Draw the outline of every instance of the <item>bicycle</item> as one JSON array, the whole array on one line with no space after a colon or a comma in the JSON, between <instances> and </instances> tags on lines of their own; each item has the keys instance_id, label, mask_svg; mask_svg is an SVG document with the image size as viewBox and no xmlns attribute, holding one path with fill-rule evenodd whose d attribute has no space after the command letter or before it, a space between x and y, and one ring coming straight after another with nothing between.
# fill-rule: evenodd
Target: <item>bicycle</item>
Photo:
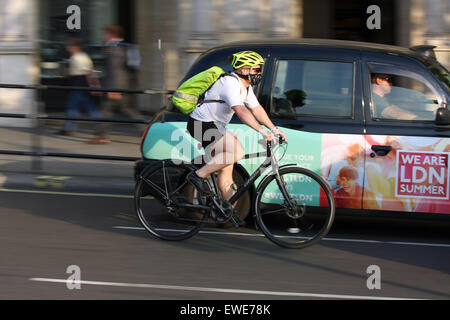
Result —
<instances>
[{"instance_id":1,"label":"bicycle","mask_svg":"<svg viewBox=\"0 0 450 320\"><path fill-rule=\"evenodd\" d=\"M230 200L226 201L221 198L215 174L211 175L208 180L210 194L199 193L195 187L186 181L186 175L197 168L194 164L169 159L160 161L144 169L138 178L135 190L135 211L140 221L147 231L160 239L169 240L184 240L197 234L210 218L215 224L225 224L231 222L236 228L242 224L233 205L268 168L272 167L272 174L265 175L259 184L254 199L254 216L257 226L268 239L280 246L287 248L304 248L321 240L330 231L335 215L335 201L330 187L326 181L313 171L293 164L279 166L273 149L273 145L282 145L283 141L279 138L279 144L266 143L266 151L245 155L244 159L266 156L265 160L243 184L239 186Z\"/></svg>"}]
</instances>

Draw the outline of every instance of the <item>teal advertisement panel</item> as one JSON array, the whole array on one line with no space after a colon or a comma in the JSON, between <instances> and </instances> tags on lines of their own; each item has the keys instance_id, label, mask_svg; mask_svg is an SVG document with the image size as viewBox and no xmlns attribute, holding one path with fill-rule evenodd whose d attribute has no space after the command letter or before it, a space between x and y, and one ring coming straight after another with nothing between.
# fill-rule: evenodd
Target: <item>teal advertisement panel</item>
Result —
<instances>
[{"instance_id":1,"label":"teal advertisement panel","mask_svg":"<svg viewBox=\"0 0 450 320\"><path fill-rule=\"evenodd\" d=\"M276 159L278 159L280 166L287 164L296 164L311 170L319 174L321 165L322 134L311 133L285 128L281 128L286 134L288 140L288 144L279 146L274 150ZM291 174L284 177L287 187L293 197L300 203L312 206L318 206L320 202L320 189L319 185L307 177L296 174ZM266 142L262 141L260 134L244 125L229 125L228 129L238 136L239 141L242 143L247 153L252 153L265 151ZM276 182L272 182L266 189L262 197L262 202L273 203L283 203L284 198ZM258 169L264 158L243 160L240 162L249 174ZM263 179L265 175L270 174L272 169L268 168L265 173L256 182L256 186Z\"/></svg>"},{"instance_id":2,"label":"teal advertisement panel","mask_svg":"<svg viewBox=\"0 0 450 320\"><path fill-rule=\"evenodd\" d=\"M177 159L185 161L191 161L205 153L198 143L187 131L185 122L154 123L143 143L143 154L146 159ZM322 142L322 134L304 132L290 129L281 128L287 134L288 144L280 146L274 150L280 166L284 164L297 164L320 174ZM311 181L308 177L287 176L288 186L296 199L303 201L308 205L319 205L319 186ZM259 133L243 124L230 124L226 128L233 133L243 145L247 154L264 152L266 144ZM282 202L282 196L275 182L271 183L263 196L263 201L274 202ZM261 157L241 160L239 163L251 174L261 165L265 158ZM268 174L272 174L269 167L256 182L256 186Z\"/></svg>"},{"instance_id":3,"label":"teal advertisement panel","mask_svg":"<svg viewBox=\"0 0 450 320\"><path fill-rule=\"evenodd\" d=\"M161 160L164 159L177 159L185 161L189 161L205 153L199 147L199 143L194 139L190 135L187 131L185 122L165 122L163 123L154 123L151 127L145 138L142 148L144 158L149 159Z\"/></svg>"}]
</instances>

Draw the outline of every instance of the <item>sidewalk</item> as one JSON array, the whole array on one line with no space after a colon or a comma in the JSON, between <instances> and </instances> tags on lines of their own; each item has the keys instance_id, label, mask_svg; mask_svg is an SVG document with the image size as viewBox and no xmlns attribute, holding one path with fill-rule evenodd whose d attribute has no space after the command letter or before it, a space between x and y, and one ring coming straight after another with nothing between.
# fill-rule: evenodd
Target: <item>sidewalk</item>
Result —
<instances>
[{"instance_id":1,"label":"sidewalk","mask_svg":"<svg viewBox=\"0 0 450 320\"><path fill-rule=\"evenodd\" d=\"M0 188L9 189L28 189L51 190L68 192L132 194L134 189L133 161L98 160L51 157L38 157L7 155L0 154ZM35 128L0 127L0 150L17 151L34 151L33 147L38 139L42 152L70 153L113 156L132 157L139 158L141 133L133 124L111 124L111 132L108 138L112 142L104 145L93 145L86 143L93 138L94 127L99 123L87 122L78 124L78 132L73 136L63 136L55 133L63 126L61 121L42 121L38 136Z\"/></svg>"}]
</instances>

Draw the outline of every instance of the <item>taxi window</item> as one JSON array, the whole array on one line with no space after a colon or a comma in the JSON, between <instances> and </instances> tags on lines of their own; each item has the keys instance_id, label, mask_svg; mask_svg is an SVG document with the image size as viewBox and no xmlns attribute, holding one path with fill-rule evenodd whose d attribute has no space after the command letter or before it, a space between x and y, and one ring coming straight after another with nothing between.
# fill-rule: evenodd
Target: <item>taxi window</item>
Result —
<instances>
[{"instance_id":1,"label":"taxi window","mask_svg":"<svg viewBox=\"0 0 450 320\"><path fill-rule=\"evenodd\" d=\"M394 66L372 65L370 69L371 96L372 100L371 109L371 114L373 119L383 120L420 121L433 121L435 118L435 114L440 102L440 98L435 88L420 74L414 71L399 68Z\"/></svg>"},{"instance_id":2,"label":"taxi window","mask_svg":"<svg viewBox=\"0 0 450 320\"><path fill-rule=\"evenodd\" d=\"M290 114L304 116L351 117L353 109L353 88L354 78L353 63L349 62L319 61L305 60L282 60L278 61L271 94L271 112L278 114Z\"/></svg>"}]
</instances>

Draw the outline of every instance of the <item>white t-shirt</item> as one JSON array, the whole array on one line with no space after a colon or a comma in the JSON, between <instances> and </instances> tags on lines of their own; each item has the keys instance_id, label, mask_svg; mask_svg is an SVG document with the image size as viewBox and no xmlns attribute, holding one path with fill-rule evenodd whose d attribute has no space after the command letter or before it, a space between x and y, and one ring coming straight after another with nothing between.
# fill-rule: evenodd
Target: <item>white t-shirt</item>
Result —
<instances>
[{"instance_id":1,"label":"white t-shirt","mask_svg":"<svg viewBox=\"0 0 450 320\"><path fill-rule=\"evenodd\" d=\"M214 122L220 133L225 134L227 124L229 123L234 113L233 106L243 105L250 109L258 106L259 104L251 86L246 89L236 74L232 73L233 76L223 76L206 92L204 100L222 100L226 103L215 102L205 103L196 107L190 115L193 118L205 122Z\"/></svg>"},{"instance_id":2,"label":"white t-shirt","mask_svg":"<svg viewBox=\"0 0 450 320\"><path fill-rule=\"evenodd\" d=\"M93 69L93 63L89 56L85 53L83 52L79 52L74 54L70 57L69 65L70 69L69 70L70 75L75 76L86 75L90 73Z\"/></svg>"}]
</instances>

